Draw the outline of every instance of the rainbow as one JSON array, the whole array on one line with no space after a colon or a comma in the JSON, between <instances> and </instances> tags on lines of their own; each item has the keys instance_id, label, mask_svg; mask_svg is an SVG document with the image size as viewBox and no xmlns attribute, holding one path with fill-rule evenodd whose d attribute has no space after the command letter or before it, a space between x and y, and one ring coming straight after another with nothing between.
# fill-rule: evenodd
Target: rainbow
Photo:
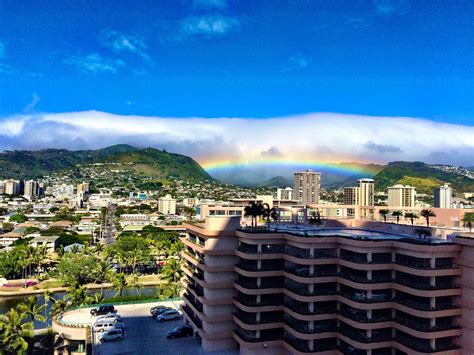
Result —
<instances>
[{"instance_id":1,"label":"rainbow","mask_svg":"<svg viewBox=\"0 0 474 355\"><path fill-rule=\"evenodd\" d=\"M209 173L232 169L259 168L285 167L295 169L295 171L300 171L306 169L311 169L314 171L321 171L347 175L356 175L365 174L374 175L381 169L374 165L366 165L366 163L339 163L313 160L283 159L259 159L250 161L228 160L217 160L205 161L200 164Z\"/></svg>"}]
</instances>

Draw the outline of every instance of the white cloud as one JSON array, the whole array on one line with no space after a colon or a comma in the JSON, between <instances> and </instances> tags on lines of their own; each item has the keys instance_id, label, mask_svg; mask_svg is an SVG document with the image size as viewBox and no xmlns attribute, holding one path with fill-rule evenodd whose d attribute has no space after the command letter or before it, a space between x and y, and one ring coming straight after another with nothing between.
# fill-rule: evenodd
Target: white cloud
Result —
<instances>
[{"instance_id":1,"label":"white cloud","mask_svg":"<svg viewBox=\"0 0 474 355\"><path fill-rule=\"evenodd\" d=\"M28 113L34 111L35 108L38 102L40 101L40 97L38 96L36 92L34 92L32 96L32 99L28 105L24 108L24 112Z\"/></svg>"},{"instance_id":2,"label":"white cloud","mask_svg":"<svg viewBox=\"0 0 474 355\"><path fill-rule=\"evenodd\" d=\"M151 61L151 59L147 52L149 48L143 38L139 36L126 35L116 31L104 30L100 36L101 43L106 46L113 49L116 53L121 53L125 52L132 53L140 57L146 61Z\"/></svg>"},{"instance_id":3,"label":"white cloud","mask_svg":"<svg viewBox=\"0 0 474 355\"><path fill-rule=\"evenodd\" d=\"M180 24L180 33L182 36L203 35L211 36L212 35L224 35L230 32L236 31L240 29L241 23L237 18L218 15L206 15L202 16L191 16L182 20Z\"/></svg>"},{"instance_id":4,"label":"white cloud","mask_svg":"<svg viewBox=\"0 0 474 355\"><path fill-rule=\"evenodd\" d=\"M296 54L292 56L289 58L287 63L283 66L281 70L284 72L285 71L292 71L298 69L303 69L307 67L309 63L308 64L308 59L304 55L300 53L296 53Z\"/></svg>"},{"instance_id":5,"label":"white cloud","mask_svg":"<svg viewBox=\"0 0 474 355\"><path fill-rule=\"evenodd\" d=\"M3 119L11 125L6 134L0 131L0 149L61 147L68 148L97 148L119 143L126 143L138 146L150 146L190 155L202 162L228 159L243 162L263 160L262 152L278 152L278 159L312 160L337 162L360 161L386 162L396 160L420 160L428 162L474 165L474 127L436 122L418 118L402 117L379 117L330 113L316 113L304 115L263 119L219 118L172 118L116 115L97 111L66 113L22 115ZM19 126L16 121L26 122ZM2 139L4 134L10 139ZM264 153L266 159L271 157Z\"/></svg>"},{"instance_id":6,"label":"white cloud","mask_svg":"<svg viewBox=\"0 0 474 355\"><path fill-rule=\"evenodd\" d=\"M113 59L104 57L97 53L92 53L85 56L75 56L65 59L63 63L73 66L76 70L84 73L93 74L102 73L100 72L109 73L116 73L119 67L126 65L123 61L117 59Z\"/></svg>"},{"instance_id":7,"label":"white cloud","mask_svg":"<svg viewBox=\"0 0 474 355\"><path fill-rule=\"evenodd\" d=\"M388 17L395 15L404 15L408 12L409 8L409 4L408 0L374 0L375 9L378 15Z\"/></svg>"}]
</instances>

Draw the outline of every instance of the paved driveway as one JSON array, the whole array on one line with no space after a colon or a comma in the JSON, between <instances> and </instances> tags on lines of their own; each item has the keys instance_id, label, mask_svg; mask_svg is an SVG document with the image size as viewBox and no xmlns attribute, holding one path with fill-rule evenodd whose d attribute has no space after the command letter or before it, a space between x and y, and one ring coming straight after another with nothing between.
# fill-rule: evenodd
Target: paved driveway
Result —
<instances>
[{"instance_id":1,"label":"paved driveway","mask_svg":"<svg viewBox=\"0 0 474 355\"><path fill-rule=\"evenodd\" d=\"M191 337L175 339L170 340L166 338L167 331L183 324L182 320L163 322L158 322L151 317L149 309L159 303L147 303L145 304L116 306L118 313L123 317L125 326L125 336L123 341L100 343L95 333L94 336L93 355L132 354L172 354L185 355L190 354L194 355L203 354L235 355L239 352L236 350L213 353L205 352L202 348L197 338ZM77 313L76 316L92 323L93 319L89 314L89 309L85 309ZM179 302L160 302L163 304L179 309Z\"/></svg>"}]
</instances>

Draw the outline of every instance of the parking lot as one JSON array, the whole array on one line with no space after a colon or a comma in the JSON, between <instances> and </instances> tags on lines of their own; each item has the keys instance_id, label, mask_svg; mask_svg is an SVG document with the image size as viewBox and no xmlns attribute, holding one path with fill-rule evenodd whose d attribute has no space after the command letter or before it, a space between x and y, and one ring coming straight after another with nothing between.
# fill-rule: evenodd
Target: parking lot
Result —
<instances>
[{"instance_id":1,"label":"parking lot","mask_svg":"<svg viewBox=\"0 0 474 355\"><path fill-rule=\"evenodd\" d=\"M158 304L162 304L179 309L179 302L163 302L161 303L148 303L144 304L116 306L117 311L123 318L125 326L125 335L123 340L119 341L99 343L97 334L94 334L93 354L98 355L121 354L179 354L183 355L188 354L210 354L203 350L198 339L194 337L179 338L170 340L166 338L166 333L170 330L176 327L184 324L182 320L159 322L152 318L149 311L151 307ZM219 352L219 355L233 355L238 354L237 350L232 351ZM89 318L92 324L94 318L89 315L89 308L80 315Z\"/></svg>"}]
</instances>

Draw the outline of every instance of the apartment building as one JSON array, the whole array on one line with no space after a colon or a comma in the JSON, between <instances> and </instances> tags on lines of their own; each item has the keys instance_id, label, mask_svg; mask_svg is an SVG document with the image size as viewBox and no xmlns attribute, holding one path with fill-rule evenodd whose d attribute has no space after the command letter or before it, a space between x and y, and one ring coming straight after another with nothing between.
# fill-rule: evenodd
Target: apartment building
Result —
<instances>
[{"instance_id":1,"label":"apartment building","mask_svg":"<svg viewBox=\"0 0 474 355\"><path fill-rule=\"evenodd\" d=\"M452 188L448 185L450 184L445 184L442 186L434 188L433 192L434 194L434 207L437 208L451 208L452 206Z\"/></svg>"},{"instance_id":2,"label":"apartment building","mask_svg":"<svg viewBox=\"0 0 474 355\"><path fill-rule=\"evenodd\" d=\"M294 194L293 198L298 200L303 205L315 204L319 203L319 198L321 177L321 173L313 171L309 169L304 172L299 172L294 174Z\"/></svg>"},{"instance_id":3,"label":"apartment building","mask_svg":"<svg viewBox=\"0 0 474 355\"><path fill-rule=\"evenodd\" d=\"M185 319L197 330L202 339L203 349L212 351L238 347L241 354L444 354L448 355L474 353L474 306L471 300L474 295L474 287L467 272L474 272L474 239L457 237L452 241L437 239L425 240L413 237L356 229L322 229L290 225L270 231L239 229L235 218L214 216L206 219L206 225L186 225L187 237L183 239L186 249L184 253L186 278L183 311Z\"/></svg>"},{"instance_id":4,"label":"apartment building","mask_svg":"<svg viewBox=\"0 0 474 355\"><path fill-rule=\"evenodd\" d=\"M287 201L293 200L293 190L291 187L287 187L285 188L278 188L277 191L277 195L276 199L278 200L282 200Z\"/></svg>"},{"instance_id":5,"label":"apartment building","mask_svg":"<svg viewBox=\"0 0 474 355\"><path fill-rule=\"evenodd\" d=\"M169 194L167 195L159 198L158 203L158 211L163 214L168 215L172 215L176 214L176 199L173 199Z\"/></svg>"},{"instance_id":6,"label":"apartment building","mask_svg":"<svg viewBox=\"0 0 474 355\"><path fill-rule=\"evenodd\" d=\"M388 207L415 207L415 198L416 192L414 187L401 185L402 184L398 184L388 188Z\"/></svg>"},{"instance_id":7,"label":"apartment building","mask_svg":"<svg viewBox=\"0 0 474 355\"><path fill-rule=\"evenodd\" d=\"M37 196L38 196L39 188L38 182L37 182L33 180L29 180L24 182L24 192L23 196L28 199L30 200Z\"/></svg>"}]
</instances>

